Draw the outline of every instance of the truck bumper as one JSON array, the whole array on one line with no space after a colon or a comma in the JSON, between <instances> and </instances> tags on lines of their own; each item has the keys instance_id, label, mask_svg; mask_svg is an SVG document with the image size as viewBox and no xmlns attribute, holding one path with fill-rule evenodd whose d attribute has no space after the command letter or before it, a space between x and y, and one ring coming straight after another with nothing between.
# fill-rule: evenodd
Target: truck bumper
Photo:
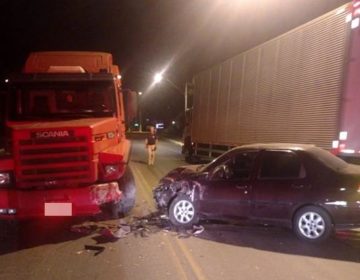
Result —
<instances>
[{"instance_id":1,"label":"truck bumper","mask_svg":"<svg viewBox=\"0 0 360 280\"><path fill-rule=\"evenodd\" d=\"M109 183L99 184L78 188L35 190L22 190L0 189L0 219L20 219L37 218L49 216L78 216L93 215L99 213L102 205L110 203L116 203L121 200L122 195L117 182L111 182Z\"/></svg>"}]
</instances>

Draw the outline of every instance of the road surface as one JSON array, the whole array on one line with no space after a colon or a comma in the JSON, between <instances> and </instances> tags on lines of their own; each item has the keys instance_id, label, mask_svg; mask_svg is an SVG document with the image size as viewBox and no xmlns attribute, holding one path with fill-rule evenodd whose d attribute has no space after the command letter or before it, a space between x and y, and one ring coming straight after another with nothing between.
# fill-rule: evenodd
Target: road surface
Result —
<instances>
[{"instance_id":1,"label":"road surface","mask_svg":"<svg viewBox=\"0 0 360 280\"><path fill-rule=\"evenodd\" d=\"M205 231L196 236L183 232L179 233L156 225L167 221L151 215L155 210L152 194L152 189L161 177L174 167L185 164L179 152L181 148L170 141L161 141L158 148L155 166L147 166L143 141L133 141L133 149L131 165L137 184L137 202L131 216L121 220L116 219L112 220L83 219L71 220L56 219L23 224L17 240L6 236L5 228L1 228L0 241L0 279L87 279L130 279L134 280L155 279L247 279L287 279L337 279L357 280L360 276L360 235L356 232L342 232L328 242L321 245L312 245L298 241L290 231L282 228L245 225L233 225L208 222L204 224ZM126 223L131 223L133 231L120 240L108 234L120 228L126 229Z\"/></svg>"}]
</instances>

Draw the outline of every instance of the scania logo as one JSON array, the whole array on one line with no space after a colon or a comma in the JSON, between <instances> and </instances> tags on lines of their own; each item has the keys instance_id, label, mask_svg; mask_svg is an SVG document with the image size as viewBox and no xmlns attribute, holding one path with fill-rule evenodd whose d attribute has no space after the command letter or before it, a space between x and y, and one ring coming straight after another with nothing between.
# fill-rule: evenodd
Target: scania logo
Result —
<instances>
[{"instance_id":1,"label":"scania logo","mask_svg":"<svg viewBox=\"0 0 360 280\"><path fill-rule=\"evenodd\" d=\"M38 138L48 138L65 137L69 137L70 135L69 131L64 130L62 131L40 131L35 133L35 137Z\"/></svg>"}]
</instances>

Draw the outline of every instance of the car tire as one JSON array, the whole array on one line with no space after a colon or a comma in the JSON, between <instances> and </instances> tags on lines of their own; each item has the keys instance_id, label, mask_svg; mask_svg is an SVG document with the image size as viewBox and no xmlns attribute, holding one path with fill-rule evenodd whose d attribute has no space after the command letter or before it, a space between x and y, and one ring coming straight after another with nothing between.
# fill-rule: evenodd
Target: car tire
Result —
<instances>
[{"instance_id":1,"label":"car tire","mask_svg":"<svg viewBox=\"0 0 360 280\"><path fill-rule=\"evenodd\" d=\"M329 238L333 231L333 226L331 218L327 212L323 209L319 207L313 206L307 206L298 210L295 215L293 221L293 229L297 237L301 240L314 243L321 242Z\"/></svg>"},{"instance_id":2,"label":"car tire","mask_svg":"<svg viewBox=\"0 0 360 280\"><path fill-rule=\"evenodd\" d=\"M190 197L184 194L179 194L171 201L168 214L170 220L173 225L177 227L188 228L192 227L194 224L198 223L199 218L198 217L198 212L195 203L191 201Z\"/></svg>"}]
</instances>

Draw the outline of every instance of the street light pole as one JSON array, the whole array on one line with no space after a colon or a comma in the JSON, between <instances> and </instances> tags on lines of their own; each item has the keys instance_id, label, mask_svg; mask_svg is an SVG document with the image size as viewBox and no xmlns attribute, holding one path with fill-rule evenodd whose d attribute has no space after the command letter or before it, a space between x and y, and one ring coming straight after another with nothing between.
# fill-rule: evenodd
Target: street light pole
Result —
<instances>
[{"instance_id":1,"label":"street light pole","mask_svg":"<svg viewBox=\"0 0 360 280\"><path fill-rule=\"evenodd\" d=\"M141 97L142 93L140 90L138 93L138 110L139 126L139 131L142 132L142 119L141 104Z\"/></svg>"}]
</instances>

